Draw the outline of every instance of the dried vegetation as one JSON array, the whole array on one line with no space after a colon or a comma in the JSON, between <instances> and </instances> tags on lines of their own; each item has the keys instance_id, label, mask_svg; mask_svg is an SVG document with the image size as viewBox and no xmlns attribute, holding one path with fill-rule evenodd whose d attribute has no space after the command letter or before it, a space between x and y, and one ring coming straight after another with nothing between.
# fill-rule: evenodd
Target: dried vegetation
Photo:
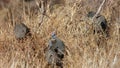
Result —
<instances>
[{"instance_id":1,"label":"dried vegetation","mask_svg":"<svg viewBox=\"0 0 120 68\"><path fill-rule=\"evenodd\" d=\"M57 1L53 0L51 0L45 3L45 5L41 5L42 1L38 0L26 0L26 3L22 0L0 0L0 52L0 68L48 68L47 61L46 63L45 57L44 50L47 46L50 35L52 31L56 30L57 32L58 37L62 39L65 42L67 54L64 59L63 62L63 67L66 68L119 68L120 62L120 9L120 0L106 0L106 1L102 8L100 12L100 14L104 15L107 21L108 27L109 27L108 31L109 37L104 37L103 35L99 34L93 34L94 27L93 29L93 25L91 20L87 18L86 14L90 11L97 11L102 1L103 0L62 0L58 3ZM23 43L18 42L15 38L14 34L13 33L13 28L18 21L20 21L21 20L29 27L31 32L32 36L25 39ZM18 19L21 17L23 19Z\"/></svg>"}]
</instances>

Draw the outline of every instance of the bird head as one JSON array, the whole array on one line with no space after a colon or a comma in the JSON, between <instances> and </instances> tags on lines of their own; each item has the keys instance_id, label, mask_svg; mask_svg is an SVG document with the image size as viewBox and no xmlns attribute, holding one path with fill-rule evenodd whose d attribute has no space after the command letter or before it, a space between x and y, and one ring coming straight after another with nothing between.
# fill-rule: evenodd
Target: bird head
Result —
<instances>
[{"instance_id":1,"label":"bird head","mask_svg":"<svg viewBox=\"0 0 120 68\"><path fill-rule=\"evenodd\" d=\"M56 32L54 30L51 35L52 38L55 38L56 36Z\"/></svg>"},{"instance_id":2,"label":"bird head","mask_svg":"<svg viewBox=\"0 0 120 68\"><path fill-rule=\"evenodd\" d=\"M88 17L92 18L96 13L94 11L90 11L89 13L88 11L87 17Z\"/></svg>"}]
</instances>

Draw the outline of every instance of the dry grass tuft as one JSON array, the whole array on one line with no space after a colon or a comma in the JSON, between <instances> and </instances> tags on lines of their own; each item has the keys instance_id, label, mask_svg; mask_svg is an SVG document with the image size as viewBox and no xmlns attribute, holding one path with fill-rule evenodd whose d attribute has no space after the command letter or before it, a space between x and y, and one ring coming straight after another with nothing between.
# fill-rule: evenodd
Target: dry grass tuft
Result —
<instances>
[{"instance_id":1,"label":"dry grass tuft","mask_svg":"<svg viewBox=\"0 0 120 68\"><path fill-rule=\"evenodd\" d=\"M93 32L93 25L91 20L86 17L86 14L90 11L97 11L102 1L98 0L92 0L94 1L88 0L68 0L70 1L65 0L61 0L61 2L60 3L52 4L48 2L46 5L46 9L45 7L46 12L43 18L42 24L39 26L40 20L41 22L41 17L42 15L40 9L36 3L37 2L32 1L30 1L34 3L25 2L17 0L10 0L9 7L3 7L0 11L0 17L1 15L0 24L0 68L49 68L45 59L44 50L47 46L48 42L51 32L56 30L57 32L58 37L62 39L64 42L66 46L67 55L65 57L63 61L63 67L66 68L119 68L120 62L120 9L120 1L118 0L106 0L106 1L102 8L100 13L105 16L106 20L107 18L107 23L109 27L108 34L109 32L109 37L104 37L103 35L99 34L94 35ZM14 25L19 21L20 21L27 25L31 30L32 36L27 38L23 43L18 42L15 38L13 33L13 29ZM39 0L35 0L38 2L39 4ZM18 19L21 17L23 19ZM48 7L53 7L51 8Z\"/></svg>"}]
</instances>

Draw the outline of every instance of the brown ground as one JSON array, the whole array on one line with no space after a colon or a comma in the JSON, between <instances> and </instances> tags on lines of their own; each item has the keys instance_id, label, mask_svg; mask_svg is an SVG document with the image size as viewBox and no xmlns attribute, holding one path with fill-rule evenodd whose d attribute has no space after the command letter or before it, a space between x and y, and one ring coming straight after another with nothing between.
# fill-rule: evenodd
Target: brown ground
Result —
<instances>
[{"instance_id":1,"label":"brown ground","mask_svg":"<svg viewBox=\"0 0 120 68\"><path fill-rule=\"evenodd\" d=\"M63 61L64 65L62 66L65 68L119 68L120 66L120 0L106 0L106 1L100 13L105 16L106 20L107 18L107 23L109 27L108 31L109 35L109 37L103 37L105 36L99 34L95 35L93 34L93 30L91 22L86 16L86 14L90 11L97 11L98 8L102 1L103 0L67 0L61 1L61 2L54 5L55 4L50 5L53 7L50 9L46 8L46 15L44 16L42 24L38 26L41 20L42 15L38 7L35 2L29 3L20 2L18 1L20 0L0 0L0 4L2 1L5 5L0 5L0 68L48 68L47 63L45 59L44 53L44 49L47 47L48 41L50 37L51 32L55 30L57 31L57 36L64 41L65 44L67 48L66 51L68 52ZM14 24L20 21L21 19L31 30L32 36L27 39L22 43L17 41L14 36L13 31ZM48 5L49 3L45 4ZM21 17L22 19L19 18Z\"/></svg>"}]
</instances>

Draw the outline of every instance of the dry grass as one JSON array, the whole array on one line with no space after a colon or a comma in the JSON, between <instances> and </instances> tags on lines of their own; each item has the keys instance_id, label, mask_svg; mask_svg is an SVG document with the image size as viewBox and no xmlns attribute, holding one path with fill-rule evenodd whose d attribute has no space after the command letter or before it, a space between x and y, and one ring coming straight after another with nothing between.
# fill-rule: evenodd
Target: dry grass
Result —
<instances>
[{"instance_id":1,"label":"dry grass","mask_svg":"<svg viewBox=\"0 0 120 68\"><path fill-rule=\"evenodd\" d=\"M63 4L52 5L52 11L50 12L47 5L46 8L46 15L44 16L42 24L39 27L39 24L41 20L41 15L42 15L38 8L35 1L31 4L22 2L15 2L18 0L11 0L14 2L10 2L10 7L4 8L0 10L0 17L1 15L0 24L0 68L48 68L47 63L45 59L44 52L44 50L47 46L50 35L52 31L56 30L57 32L58 37L62 39L65 42L66 48L67 46L66 50L68 54L66 55L63 61L64 65L63 67L66 68L119 68L120 62L120 9L120 1L118 0L106 0L106 1L101 11L101 14L104 15L108 22L107 23L109 27L109 37L105 37L99 34L95 35L93 33L93 26L90 21L86 16L87 13L92 10L96 12L98 8L102 1L100 0L92 0L94 1L88 0L65 0L60 2ZM13 30L14 24L20 21L19 17L22 17L22 22L24 22L31 30L32 36L30 37L22 43L19 43L14 37Z\"/></svg>"}]
</instances>

